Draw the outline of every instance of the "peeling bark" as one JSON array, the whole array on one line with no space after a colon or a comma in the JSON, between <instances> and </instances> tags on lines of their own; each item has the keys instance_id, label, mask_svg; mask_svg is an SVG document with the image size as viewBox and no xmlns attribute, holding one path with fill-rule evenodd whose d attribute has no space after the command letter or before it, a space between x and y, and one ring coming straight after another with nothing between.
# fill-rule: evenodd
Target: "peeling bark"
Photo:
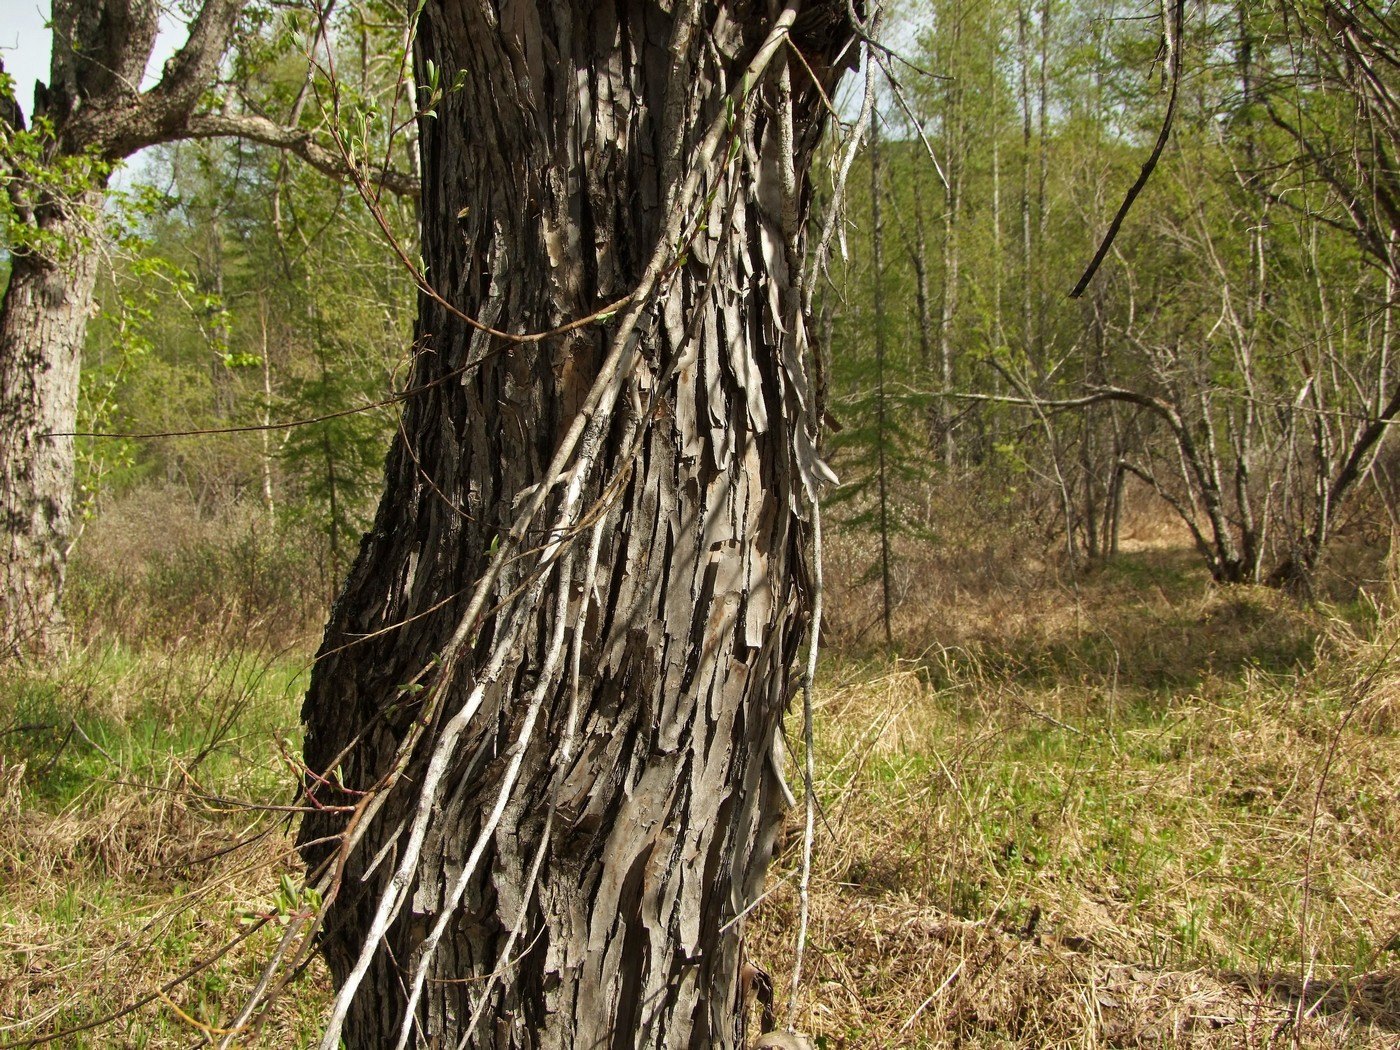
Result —
<instances>
[{"instance_id":1,"label":"peeling bark","mask_svg":"<svg viewBox=\"0 0 1400 1050\"><path fill-rule=\"evenodd\" d=\"M817 474L797 261L811 194L807 168L824 123L820 96L806 72L792 73L790 149L784 149L783 47L751 86L743 71L771 34L777 10L749 3L469 5L429 0L419 23L416 63L468 74L421 130L424 259L429 278L455 309L502 332L541 332L587 315L645 283L649 261L667 255L654 295L604 320L534 343L509 343L471 326L428 294L421 298L414 386L435 385L409 403L387 465L386 494L330 622L304 710L307 728L308 795L319 805L359 805L364 818L328 808L305 819L300 840L309 865L342 864L320 941L346 1005L346 1047L735 1047L746 1045L740 983L743 913L761 891L785 792L772 754L809 612L804 489ZM790 34L830 93L842 71L832 65L850 35L844 3L808 4ZM733 113L721 148L688 199L706 129L720 126ZM618 350L617 400L593 399ZM668 232L678 207L694 239ZM388 923L383 938L363 944L378 915ZM561 447L572 481L557 484ZM476 619L472 593L490 587ZM537 498L545 513L522 528Z\"/></svg>"}]
</instances>

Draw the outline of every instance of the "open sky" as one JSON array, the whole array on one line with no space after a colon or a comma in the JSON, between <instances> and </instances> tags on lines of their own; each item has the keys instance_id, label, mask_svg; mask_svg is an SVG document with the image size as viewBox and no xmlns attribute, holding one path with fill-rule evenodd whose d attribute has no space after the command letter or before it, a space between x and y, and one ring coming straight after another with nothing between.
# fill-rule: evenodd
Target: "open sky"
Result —
<instances>
[{"instance_id":1,"label":"open sky","mask_svg":"<svg viewBox=\"0 0 1400 1050\"><path fill-rule=\"evenodd\" d=\"M50 0L0 0L0 57L5 69L16 80L16 95L28 120L33 108L33 88L36 80L48 81L51 49L49 31L46 25L50 10ZM184 22L170 12L169 5L161 4L160 31L142 86L147 87L153 82L165 61L184 40L187 32Z\"/></svg>"},{"instance_id":2,"label":"open sky","mask_svg":"<svg viewBox=\"0 0 1400 1050\"><path fill-rule=\"evenodd\" d=\"M45 26L49 13L49 0L0 0L0 57L5 69L16 80L16 94L27 118L32 111L34 82L38 79L47 81L50 52L49 35Z\"/></svg>"}]
</instances>

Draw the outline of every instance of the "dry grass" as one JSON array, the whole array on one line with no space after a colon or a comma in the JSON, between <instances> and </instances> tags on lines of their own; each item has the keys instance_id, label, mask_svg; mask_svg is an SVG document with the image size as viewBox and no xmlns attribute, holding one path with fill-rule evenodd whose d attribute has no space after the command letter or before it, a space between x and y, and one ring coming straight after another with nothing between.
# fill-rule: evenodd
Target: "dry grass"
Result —
<instances>
[{"instance_id":1,"label":"dry grass","mask_svg":"<svg viewBox=\"0 0 1400 1050\"><path fill-rule=\"evenodd\" d=\"M913 662L831 662L818 716L819 790L825 818L818 832L811 949L796 1022L824 1047L1400 1046L1400 737L1400 627L1363 640L1342 623L1256 590L1219 591L1171 576L1147 590L1121 572L1162 571L1152 560L1083 584L1047 617L1023 610L1006 630L1025 642L1011 659L973 643ZM791 840L750 936L750 952L781 988L790 969L797 852ZM962 623L981 631L986 609L962 608Z\"/></svg>"},{"instance_id":2,"label":"dry grass","mask_svg":"<svg viewBox=\"0 0 1400 1050\"><path fill-rule=\"evenodd\" d=\"M339 584L325 563L324 539L296 523L270 522L264 509L254 503L235 502L203 510L187 491L174 485L150 484L126 494L85 525L74 552L65 602L66 610L79 635L91 641L118 638L128 645L154 644L166 648L205 633L206 624L237 624L247 640L262 644L311 646L319 635L333 588Z\"/></svg>"},{"instance_id":3,"label":"dry grass","mask_svg":"<svg viewBox=\"0 0 1400 1050\"><path fill-rule=\"evenodd\" d=\"M1073 586L1008 570L993 587L954 575L911 580L900 626L909 660L858 658L859 638L823 666L818 715L820 829L810 951L796 1021L822 1047L1400 1046L1400 623L1369 607L1350 610L1353 629L1334 611L1303 610L1267 591L1210 587L1185 551L1151 545ZM0 1046L88 1022L126 1005L225 946L254 916L275 913L280 876L297 873L284 818L223 800L287 803L292 778L278 757L277 734L294 735L301 680L296 662L259 650L260 632L232 632L129 649L94 648L57 667L0 680ZM109 1026L59 1042L72 1047L187 1047L233 1017L281 929L275 921L206 971ZM783 1005L796 910L793 874L800 832L795 824L748 934L748 954L772 974ZM325 976L313 967L240 1046L306 1046L328 1000Z\"/></svg>"},{"instance_id":4,"label":"dry grass","mask_svg":"<svg viewBox=\"0 0 1400 1050\"><path fill-rule=\"evenodd\" d=\"M1 685L12 720L0 725L0 996L0 1046L81 1027L125 1008L211 957L275 906L280 877L298 872L284 818L257 805L290 801L291 776L279 764L274 728L293 725L300 680L297 668L248 649L186 645L167 653L138 655L117 649L84 652L42 674L10 672ZM54 1045L66 1047L171 1047L202 1043L243 1001L281 930L275 921L250 936L238 949L170 991L107 1025L63 1036ZM303 1046L315 1031L326 989L323 975L313 969L265 1020L258 1046Z\"/></svg>"}]
</instances>

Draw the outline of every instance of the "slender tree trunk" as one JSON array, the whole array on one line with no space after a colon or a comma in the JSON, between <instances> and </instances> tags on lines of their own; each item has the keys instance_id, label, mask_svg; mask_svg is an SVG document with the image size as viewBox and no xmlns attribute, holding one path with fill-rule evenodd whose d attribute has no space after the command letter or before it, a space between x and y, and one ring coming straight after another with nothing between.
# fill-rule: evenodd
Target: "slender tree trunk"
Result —
<instances>
[{"instance_id":1,"label":"slender tree trunk","mask_svg":"<svg viewBox=\"0 0 1400 1050\"><path fill-rule=\"evenodd\" d=\"M244 0L204 0L187 6L189 35L163 65L157 83L139 91L157 39L161 6L153 0L55 0L52 5L50 79L36 91L35 125L46 128L23 148L39 147L42 160L38 172L0 156L0 191L7 194L16 232L11 276L0 311L0 518L5 562L0 584L0 657L44 647L55 635L69 538L74 459L72 439L46 435L72 431L76 420L79 362L100 256L96 232L111 167L144 147L189 138L244 136L294 151L325 172L345 176L345 162L301 132L250 114L194 112L215 83ZM0 138L11 144L28 134L22 110L11 95L0 98ZM384 184L395 192L408 191L402 176L384 173ZM32 252L36 246L63 261L46 263Z\"/></svg>"},{"instance_id":2,"label":"slender tree trunk","mask_svg":"<svg viewBox=\"0 0 1400 1050\"><path fill-rule=\"evenodd\" d=\"M454 308L421 296L414 385L436 384L409 402L387 465L387 491L330 621L305 708L311 798L361 808L309 815L300 834L308 864L338 866L320 942L340 991L323 1046L367 1047L743 1047L742 915L760 894L785 794L773 750L809 608L803 488L816 476L795 264L810 193L807 168L825 117L820 96L802 67L790 75L774 17L737 4L569 3L492 6L428 0L417 31L416 79L425 83L427 64L467 73L421 128L425 272ZM804 7L791 36L830 94L839 76L831 62L850 36L843 3ZM581 326L537 342L511 343L465 324L456 310L504 332L540 332L588 315L637 288L657 290Z\"/></svg>"},{"instance_id":3,"label":"slender tree trunk","mask_svg":"<svg viewBox=\"0 0 1400 1050\"><path fill-rule=\"evenodd\" d=\"M947 180L944 200L942 274L938 330L940 378L944 392L952 390L954 365L953 328L959 305L960 262L959 239L959 215L966 158L964 76L960 76L947 92L943 117ZM951 470L956 458L952 401L946 397L940 401L942 445L941 452L945 467ZM954 9L949 31L950 45L961 58L962 25L965 16L962 10Z\"/></svg>"},{"instance_id":4,"label":"slender tree trunk","mask_svg":"<svg viewBox=\"0 0 1400 1050\"><path fill-rule=\"evenodd\" d=\"M994 347L998 349L1007 346L1004 306L1005 260L1001 197L1001 127L993 126L991 130L991 172L992 254L993 313L990 326ZM997 111L997 90L1001 77L992 75L989 86L990 106L995 115Z\"/></svg>"},{"instance_id":5,"label":"slender tree trunk","mask_svg":"<svg viewBox=\"0 0 1400 1050\"><path fill-rule=\"evenodd\" d=\"M338 495L339 482L335 462L335 452L328 433L323 432L321 442L328 502L328 523L327 532L329 565L328 584L328 592L333 593L342 580L342 567L340 543L340 509Z\"/></svg>"},{"instance_id":6,"label":"slender tree trunk","mask_svg":"<svg viewBox=\"0 0 1400 1050\"><path fill-rule=\"evenodd\" d=\"M956 180L948 193L945 216L943 251L943 280L939 324L939 364L942 389L949 392L953 389L954 363L953 324L958 308L959 270L960 262L957 225L958 195L960 188ZM940 403L940 430L942 437L941 455L945 468L952 470L956 460L956 439L954 433L954 411L951 398L945 396ZM956 175L950 170L949 179L961 180L961 168Z\"/></svg>"},{"instance_id":7,"label":"slender tree trunk","mask_svg":"<svg viewBox=\"0 0 1400 1050\"><path fill-rule=\"evenodd\" d=\"M1018 0L1017 23L1017 59L1019 78L1019 101L1022 126L1021 189L1020 201L1021 243L1020 277L1021 281L1022 345L1028 353L1035 353L1033 359L1038 369L1044 364L1035 341L1034 308L1036 282L1032 217L1032 110L1030 76L1031 53L1029 36L1030 0Z\"/></svg>"},{"instance_id":8,"label":"slender tree trunk","mask_svg":"<svg viewBox=\"0 0 1400 1050\"><path fill-rule=\"evenodd\" d=\"M273 395L271 360L271 347L268 328L269 323L268 304L265 298L259 297L259 317L261 340L262 407L261 422L264 429L260 432L261 454L260 468L261 496L270 529L276 526L276 509L274 493L274 461L271 430Z\"/></svg>"},{"instance_id":9,"label":"slender tree trunk","mask_svg":"<svg viewBox=\"0 0 1400 1050\"><path fill-rule=\"evenodd\" d=\"M879 111L871 122L870 152L871 200L872 295L876 374L876 424L877 486L883 632L887 652L893 652L891 566L888 460L890 436L885 379L887 342L886 337L886 315L884 299L883 220L882 213L883 171Z\"/></svg>"},{"instance_id":10,"label":"slender tree trunk","mask_svg":"<svg viewBox=\"0 0 1400 1050\"><path fill-rule=\"evenodd\" d=\"M1052 0L1042 0L1039 10L1037 72L1038 83L1036 152L1037 156L1036 221L1032 253L1036 262L1033 268L1033 293L1036 305L1034 343L1040 368L1048 367L1047 336L1047 316L1048 298L1044 292L1046 274L1044 262L1049 213L1047 198L1049 163L1049 85L1050 31L1052 15Z\"/></svg>"},{"instance_id":11,"label":"slender tree trunk","mask_svg":"<svg viewBox=\"0 0 1400 1050\"><path fill-rule=\"evenodd\" d=\"M999 353L1008 345L1004 290L1006 275L1006 254L1003 241L1001 144L1002 128L994 123L990 131L991 143L992 313L989 324L989 332L993 348ZM965 439L964 454L970 465L980 465L990 460L990 452L999 439L999 424L994 420L989 420L987 412L979 411L970 416L976 437L976 454L968 457ZM992 114L998 114L997 93L1002 78L994 73L989 79L988 93ZM994 369L989 377L990 389L999 394L1003 387L1002 378Z\"/></svg>"},{"instance_id":12,"label":"slender tree trunk","mask_svg":"<svg viewBox=\"0 0 1400 1050\"><path fill-rule=\"evenodd\" d=\"M1119 451L1120 457L1115 463L1110 479L1109 491L1105 501L1105 517L1102 531L1103 539L1103 556L1105 560L1116 558L1119 552L1122 501L1126 471L1122 464L1121 453L1121 442L1115 441L1115 449Z\"/></svg>"},{"instance_id":13,"label":"slender tree trunk","mask_svg":"<svg viewBox=\"0 0 1400 1050\"><path fill-rule=\"evenodd\" d=\"M935 323L933 318L928 267L927 239L922 196L922 179L917 171L912 178L912 197L915 231L915 240L911 257L915 273L915 302L917 314L921 374L928 389L938 388L940 395L930 400L925 412L925 441L929 451L938 454L945 443L949 429L945 421L951 418L952 411L948 395L950 383L950 367L934 366Z\"/></svg>"},{"instance_id":14,"label":"slender tree trunk","mask_svg":"<svg viewBox=\"0 0 1400 1050\"><path fill-rule=\"evenodd\" d=\"M4 524L4 575L0 593L0 644L6 654L43 652L53 644L60 626L59 605L71 529L74 470L74 440L70 435L76 426L81 348L95 283L98 259L96 252L80 246L77 220L57 218L46 227L57 243L71 247L58 262L27 254L12 255L12 270L0 313L0 517ZM73 213L95 207L100 199L95 191Z\"/></svg>"}]
</instances>

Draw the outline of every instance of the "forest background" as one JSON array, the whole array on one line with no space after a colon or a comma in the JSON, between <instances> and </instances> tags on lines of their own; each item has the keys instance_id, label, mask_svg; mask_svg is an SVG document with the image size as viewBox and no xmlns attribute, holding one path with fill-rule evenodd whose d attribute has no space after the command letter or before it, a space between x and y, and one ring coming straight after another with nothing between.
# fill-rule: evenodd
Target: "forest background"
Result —
<instances>
[{"instance_id":1,"label":"forest background","mask_svg":"<svg viewBox=\"0 0 1400 1050\"><path fill-rule=\"evenodd\" d=\"M1150 7L1104 0L938 0L903 7L892 22L898 82L877 85L869 145L854 161L818 314L828 357L829 458L843 482L832 500L817 772L822 807L811 958L797 1025L823 1046L1388 1045L1400 1030L1400 776L1395 562L1396 454L1385 434L1400 405L1395 348L1395 67L1359 74L1328 46L1327 8L1248 3ZM306 908L285 814L297 777L297 709L320 628L376 502L410 347L416 290L385 235L414 255L413 202L384 195L373 202L267 145L212 139L149 150L93 225L106 256L83 358L76 535L63 607L72 644L59 659L5 668L0 719L0 1046L95 1024L62 1045L166 1046L223 1039L276 939L276 923L203 966L253 918ZM334 128L409 168L412 126L388 117L405 31L397 5L365 1L337 8L333 84L307 61L308 10L252 6L222 76L243 113L292 115L316 136ZM327 979L312 964L242 1038L267 1047L306 1043L328 1001ZM756 918L752 954L779 981L790 964L796 849L788 847ZM1084 295L1069 296L1170 119L1160 159ZM1395 33L1391 8L1362 6L1364 32ZM836 105L849 120L863 107L857 92Z\"/></svg>"}]
</instances>

